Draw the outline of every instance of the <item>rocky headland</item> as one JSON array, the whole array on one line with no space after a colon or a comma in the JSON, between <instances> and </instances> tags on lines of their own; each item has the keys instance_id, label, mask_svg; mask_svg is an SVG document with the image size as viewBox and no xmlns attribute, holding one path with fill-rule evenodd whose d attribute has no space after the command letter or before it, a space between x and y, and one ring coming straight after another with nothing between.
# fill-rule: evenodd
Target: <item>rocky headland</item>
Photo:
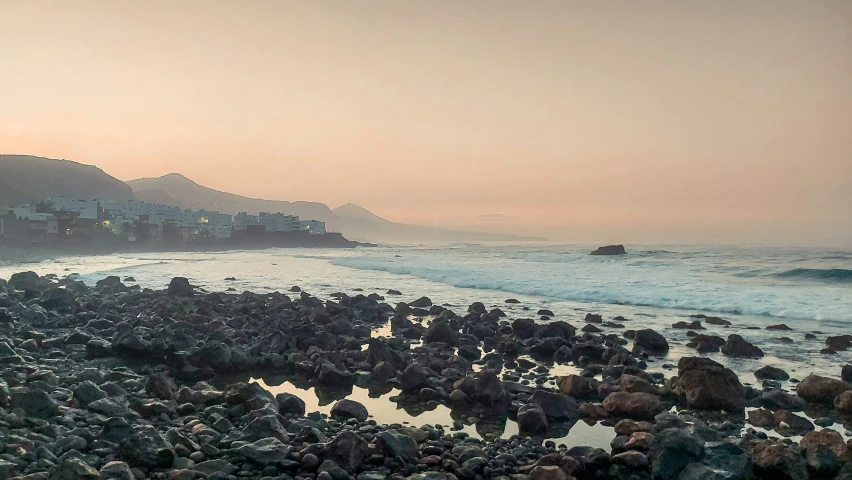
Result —
<instances>
[{"instance_id":1,"label":"rocky headland","mask_svg":"<svg viewBox=\"0 0 852 480\"><path fill-rule=\"evenodd\" d=\"M425 298L393 305L380 294L336 294L325 302L293 287L288 293L204 293L179 276L163 291L132 286L132 280L109 276L93 285L24 271L0 283L0 478L43 479L208 479L267 478L310 480L386 479L441 480L486 480L654 479L671 480L801 479L852 479L852 446L836 425L849 421L852 410L852 365L794 380L782 369L768 365L753 373L763 388L746 387L732 370L700 354L713 351L734 358L763 356L762 350L738 335L718 336L709 332L725 328L727 320L701 315L673 327L689 329L695 354L663 366L666 373L648 373L648 365L667 355L670 345L664 336L629 319L587 314L580 329L541 309L537 318L509 318L500 308L475 303L456 313ZM401 391L394 400L415 409L451 408L459 423L472 420L498 426L497 432L475 439L455 426L378 424L364 405L342 396L354 386L378 392ZM344 392L328 415L306 411L304 400L289 392L275 396L255 382L235 381L266 375L287 376L327 392ZM553 432L568 431L578 422L609 424L615 431L609 450L553 442ZM826 338L825 354L851 347L852 336ZM509 417L518 423L520 434L501 439L499 425ZM579 373L557 377L550 371L561 365L572 365ZM390 337L375 337L375 328L390 325ZM795 394L784 390L781 382L796 384Z\"/></svg>"}]
</instances>

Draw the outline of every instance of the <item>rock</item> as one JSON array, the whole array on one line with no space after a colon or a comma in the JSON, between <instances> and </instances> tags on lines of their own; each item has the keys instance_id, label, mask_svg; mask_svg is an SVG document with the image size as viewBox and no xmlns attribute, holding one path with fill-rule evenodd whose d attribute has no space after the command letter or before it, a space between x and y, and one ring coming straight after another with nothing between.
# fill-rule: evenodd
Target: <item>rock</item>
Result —
<instances>
[{"instance_id":1,"label":"rock","mask_svg":"<svg viewBox=\"0 0 852 480\"><path fill-rule=\"evenodd\" d=\"M72 310L72 311L78 307L74 293L64 288L54 288L45 292L40 302L43 307L48 310Z\"/></svg>"},{"instance_id":2,"label":"rock","mask_svg":"<svg viewBox=\"0 0 852 480\"><path fill-rule=\"evenodd\" d=\"M648 470L649 464L649 460L645 454L634 450L629 450L613 456L613 464L625 466L635 470Z\"/></svg>"},{"instance_id":3,"label":"rock","mask_svg":"<svg viewBox=\"0 0 852 480\"><path fill-rule=\"evenodd\" d=\"M358 402L347 399L343 399L334 404L330 412L331 417L345 420L350 418L354 418L359 422L363 422L367 420L368 416L368 412L365 406Z\"/></svg>"},{"instance_id":4,"label":"rock","mask_svg":"<svg viewBox=\"0 0 852 480\"><path fill-rule=\"evenodd\" d=\"M703 330L705 329L700 321L694 320L696 321L688 322L680 321L674 324L672 324L672 328L677 329Z\"/></svg>"},{"instance_id":5,"label":"rock","mask_svg":"<svg viewBox=\"0 0 852 480\"><path fill-rule=\"evenodd\" d=\"M606 397L602 405L604 409L609 415L616 416L623 416L638 419L652 419L663 410L663 408L658 397L652 394L646 393L632 393L631 392L612 392Z\"/></svg>"},{"instance_id":6,"label":"rock","mask_svg":"<svg viewBox=\"0 0 852 480\"><path fill-rule=\"evenodd\" d=\"M766 330L783 331L790 331L794 330L790 327L784 324L778 324L776 325L771 325L766 327Z\"/></svg>"},{"instance_id":7,"label":"rock","mask_svg":"<svg viewBox=\"0 0 852 480\"><path fill-rule=\"evenodd\" d=\"M759 348L743 339L740 335L733 334L729 336L725 345L721 347L721 352L727 356L745 358L759 358L764 356L763 351Z\"/></svg>"},{"instance_id":8,"label":"rock","mask_svg":"<svg viewBox=\"0 0 852 480\"><path fill-rule=\"evenodd\" d=\"M773 409L781 409L797 411L802 410L805 406L805 401L801 398L790 394L782 390L772 390L764 393L759 398L759 404L766 408Z\"/></svg>"},{"instance_id":9,"label":"rock","mask_svg":"<svg viewBox=\"0 0 852 480\"><path fill-rule=\"evenodd\" d=\"M392 458L401 458L408 463L416 461L418 454L418 447L416 441L412 438L408 436L400 434L394 431L389 430L381 432L376 435L376 445L384 452Z\"/></svg>"},{"instance_id":10,"label":"rock","mask_svg":"<svg viewBox=\"0 0 852 480\"><path fill-rule=\"evenodd\" d=\"M87 409L92 412L101 414L109 417L122 416L128 413L128 402L126 398L122 396L112 397L103 398L91 402L87 405Z\"/></svg>"},{"instance_id":11,"label":"rock","mask_svg":"<svg viewBox=\"0 0 852 480\"><path fill-rule=\"evenodd\" d=\"M120 448L121 458L133 467L154 468L170 467L175 457L175 451L165 438L151 425L138 425L133 428L133 434L122 443Z\"/></svg>"},{"instance_id":12,"label":"rock","mask_svg":"<svg viewBox=\"0 0 852 480\"><path fill-rule=\"evenodd\" d=\"M643 329L635 332L633 347L634 354L641 352L646 352L652 355L663 355L668 352L669 348L668 342L666 340L662 335L650 329Z\"/></svg>"},{"instance_id":13,"label":"rock","mask_svg":"<svg viewBox=\"0 0 852 480\"><path fill-rule=\"evenodd\" d=\"M788 373L782 369L770 365L766 365L754 372L755 377L761 380L767 379L774 380L785 381L789 379L790 377Z\"/></svg>"},{"instance_id":14,"label":"rock","mask_svg":"<svg viewBox=\"0 0 852 480\"><path fill-rule=\"evenodd\" d=\"M408 306L416 308L427 308L433 305L432 301L427 297L424 296L416 300L409 303Z\"/></svg>"},{"instance_id":15,"label":"rock","mask_svg":"<svg viewBox=\"0 0 852 480\"><path fill-rule=\"evenodd\" d=\"M251 442L271 437L283 441L281 442L289 441L289 437L286 430L275 415L270 414L261 416L256 418L243 428L242 433L245 440Z\"/></svg>"},{"instance_id":16,"label":"rock","mask_svg":"<svg viewBox=\"0 0 852 480\"><path fill-rule=\"evenodd\" d=\"M589 254L592 255L623 255L627 253L623 245L606 245L598 248Z\"/></svg>"},{"instance_id":17,"label":"rock","mask_svg":"<svg viewBox=\"0 0 852 480\"><path fill-rule=\"evenodd\" d=\"M845 413L852 413L852 390L846 390L840 394L835 398L833 403L835 408L840 412Z\"/></svg>"},{"instance_id":18,"label":"rock","mask_svg":"<svg viewBox=\"0 0 852 480\"><path fill-rule=\"evenodd\" d=\"M109 395L92 382L87 380L79 383L74 390L74 398L77 399L80 403L84 407L90 403L107 397Z\"/></svg>"},{"instance_id":19,"label":"rock","mask_svg":"<svg viewBox=\"0 0 852 480\"><path fill-rule=\"evenodd\" d=\"M679 374L678 391L687 405L693 408L702 409L735 411L742 410L745 404L744 390L735 373L712 360L700 357L682 357L678 364Z\"/></svg>"},{"instance_id":20,"label":"rock","mask_svg":"<svg viewBox=\"0 0 852 480\"><path fill-rule=\"evenodd\" d=\"M48 419L60 415L59 404L45 392L39 389L23 387L15 387L10 390L10 406L13 408L21 408L29 416L44 419Z\"/></svg>"},{"instance_id":21,"label":"rock","mask_svg":"<svg viewBox=\"0 0 852 480\"><path fill-rule=\"evenodd\" d=\"M194 288L190 284L187 278L181 277L174 277L170 282L167 290L167 294L171 296L184 297L192 297L194 294Z\"/></svg>"},{"instance_id":22,"label":"rock","mask_svg":"<svg viewBox=\"0 0 852 480\"><path fill-rule=\"evenodd\" d=\"M849 386L841 380L811 374L799 383L796 388L796 393L802 398L809 402L831 404L837 396L845 391L849 390Z\"/></svg>"},{"instance_id":23,"label":"rock","mask_svg":"<svg viewBox=\"0 0 852 480\"><path fill-rule=\"evenodd\" d=\"M15 290L37 290L41 281L39 277L35 272L28 271L26 272L20 272L12 275L7 282L8 286Z\"/></svg>"},{"instance_id":24,"label":"rock","mask_svg":"<svg viewBox=\"0 0 852 480\"><path fill-rule=\"evenodd\" d=\"M511 304L518 304L521 302L518 300L513 298L509 298L504 301L504 303Z\"/></svg>"},{"instance_id":25,"label":"rock","mask_svg":"<svg viewBox=\"0 0 852 480\"><path fill-rule=\"evenodd\" d=\"M270 437L258 440L252 443L240 447L236 450L243 456L259 464L267 465L277 463L285 459L289 456L291 448L280 441L279 439Z\"/></svg>"},{"instance_id":26,"label":"rock","mask_svg":"<svg viewBox=\"0 0 852 480\"><path fill-rule=\"evenodd\" d=\"M99 471L100 477L104 480L136 480L128 464L120 461L112 461L105 464Z\"/></svg>"},{"instance_id":27,"label":"rock","mask_svg":"<svg viewBox=\"0 0 852 480\"><path fill-rule=\"evenodd\" d=\"M781 443L772 440L756 441L750 448L750 452L755 471L761 478L784 480L805 480L809 478L806 460L797 452Z\"/></svg>"},{"instance_id":28,"label":"rock","mask_svg":"<svg viewBox=\"0 0 852 480\"><path fill-rule=\"evenodd\" d=\"M841 469L841 463L839 457L829 448L823 446L819 446L809 449L804 452L808 470L817 478L831 478Z\"/></svg>"},{"instance_id":29,"label":"rock","mask_svg":"<svg viewBox=\"0 0 852 480\"><path fill-rule=\"evenodd\" d=\"M522 432L539 433L546 431L548 427L548 423L547 418L541 406L534 403L527 403L518 410L517 417L517 422Z\"/></svg>"},{"instance_id":30,"label":"rock","mask_svg":"<svg viewBox=\"0 0 852 480\"><path fill-rule=\"evenodd\" d=\"M62 460L53 477L54 480L82 480L86 479L97 480L101 479L99 472L88 465L80 458L69 457Z\"/></svg>"},{"instance_id":31,"label":"rock","mask_svg":"<svg viewBox=\"0 0 852 480\"><path fill-rule=\"evenodd\" d=\"M131 329L116 333L113 338L111 345L113 352L120 356L143 356L147 354L149 343L143 339L135 329Z\"/></svg>"},{"instance_id":32,"label":"rock","mask_svg":"<svg viewBox=\"0 0 852 480\"><path fill-rule=\"evenodd\" d=\"M517 319L512 322L512 331L516 338L523 339L527 339L531 338L536 334L537 326L534 320L528 319Z\"/></svg>"},{"instance_id":33,"label":"rock","mask_svg":"<svg viewBox=\"0 0 852 480\"><path fill-rule=\"evenodd\" d=\"M404 371L400 379L402 390L407 391L419 391L421 388L428 387L428 380L431 376L427 370L421 365L416 363L411 363Z\"/></svg>"},{"instance_id":34,"label":"rock","mask_svg":"<svg viewBox=\"0 0 852 480\"><path fill-rule=\"evenodd\" d=\"M839 432L829 429L821 429L823 430L807 432L799 443L800 447L805 451L819 447L826 447L833 451L839 457L845 457L849 451L849 447Z\"/></svg>"},{"instance_id":35,"label":"rock","mask_svg":"<svg viewBox=\"0 0 852 480\"><path fill-rule=\"evenodd\" d=\"M540 406L548 419L568 421L579 418L579 413L577 407L576 401L570 397L557 393L548 392L543 390L536 390L534 394L529 398L529 403L534 403Z\"/></svg>"},{"instance_id":36,"label":"rock","mask_svg":"<svg viewBox=\"0 0 852 480\"><path fill-rule=\"evenodd\" d=\"M591 395L594 391L588 378L577 375L567 375L569 376L558 377L556 383L561 393L576 398L583 398Z\"/></svg>"},{"instance_id":37,"label":"rock","mask_svg":"<svg viewBox=\"0 0 852 480\"><path fill-rule=\"evenodd\" d=\"M426 330L423 336L423 342L427 344L438 342L442 342L452 346L458 345L458 333L446 321L434 320Z\"/></svg>"},{"instance_id":38,"label":"rock","mask_svg":"<svg viewBox=\"0 0 852 480\"><path fill-rule=\"evenodd\" d=\"M733 324L729 321L718 317L703 316L704 322L708 324L720 326L730 326Z\"/></svg>"},{"instance_id":39,"label":"rock","mask_svg":"<svg viewBox=\"0 0 852 480\"><path fill-rule=\"evenodd\" d=\"M482 370L476 377L475 383L474 398L476 402L489 408L502 410L508 403L508 395L495 371L489 370Z\"/></svg>"},{"instance_id":40,"label":"rock","mask_svg":"<svg viewBox=\"0 0 852 480\"><path fill-rule=\"evenodd\" d=\"M282 415L290 413L295 415L302 416L305 414L305 402L295 394L287 393L280 393L275 397L279 407L279 411Z\"/></svg>"},{"instance_id":41,"label":"rock","mask_svg":"<svg viewBox=\"0 0 852 480\"><path fill-rule=\"evenodd\" d=\"M353 384L353 375L347 370L340 369L335 365L328 361L323 361L317 368L316 381L321 385L331 387L342 387Z\"/></svg>"},{"instance_id":42,"label":"rock","mask_svg":"<svg viewBox=\"0 0 852 480\"><path fill-rule=\"evenodd\" d=\"M205 476L209 477L215 473L220 472L225 475L232 475L237 471L237 467L225 460L217 459L219 460L210 460L198 463L193 468L193 470L200 473Z\"/></svg>"},{"instance_id":43,"label":"rock","mask_svg":"<svg viewBox=\"0 0 852 480\"><path fill-rule=\"evenodd\" d=\"M176 397L175 393L176 389L175 383L163 373L153 373L148 379L146 383L146 393L155 398L166 400L174 400Z\"/></svg>"},{"instance_id":44,"label":"rock","mask_svg":"<svg viewBox=\"0 0 852 480\"><path fill-rule=\"evenodd\" d=\"M537 466L529 473L529 480L569 480L570 478L559 466Z\"/></svg>"},{"instance_id":45,"label":"rock","mask_svg":"<svg viewBox=\"0 0 852 480\"><path fill-rule=\"evenodd\" d=\"M342 431L326 446L323 457L327 460L331 460L349 472L354 472L361 466L368 451L368 443L352 431Z\"/></svg>"},{"instance_id":46,"label":"rock","mask_svg":"<svg viewBox=\"0 0 852 480\"><path fill-rule=\"evenodd\" d=\"M700 459L704 452L704 441L684 430L676 428L667 428L655 436L649 454L651 461L653 478L661 480L674 480L687 465Z\"/></svg>"}]
</instances>

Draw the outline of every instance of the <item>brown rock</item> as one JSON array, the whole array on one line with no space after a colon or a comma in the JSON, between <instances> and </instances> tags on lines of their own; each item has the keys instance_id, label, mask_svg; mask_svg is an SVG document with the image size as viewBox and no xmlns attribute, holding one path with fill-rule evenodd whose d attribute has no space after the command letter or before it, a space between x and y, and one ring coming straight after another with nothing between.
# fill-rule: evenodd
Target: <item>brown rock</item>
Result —
<instances>
[{"instance_id":1,"label":"brown rock","mask_svg":"<svg viewBox=\"0 0 852 480\"><path fill-rule=\"evenodd\" d=\"M832 403L836 397L845 391L849 390L849 386L841 380L811 374L799 383L796 388L796 393L802 398L809 402L820 403Z\"/></svg>"},{"instance_id":2,"label":"brown rock","mask_svg":"<svg viewBox=\"0 0 852 480\"><path fill-rule=\"evenodd\" d=\"M609 415L643 419L652 419L663 410L659 398L654 395L647 393L613 392L606 397L603 403L603 408Z\"/></svg>"},{"instance_id":3,"label":"brown rock","mask_svg":"<svg viewBox=\"0 0 852 480\"><path fill-rule=\"evenodd\" d=\"M679 371L678 391L687 405L693 408L717 410L740 410L745 406L744 389L735 373L712 360L700 357L682 357L678 363Z\"/></svg>"}]
</instances>

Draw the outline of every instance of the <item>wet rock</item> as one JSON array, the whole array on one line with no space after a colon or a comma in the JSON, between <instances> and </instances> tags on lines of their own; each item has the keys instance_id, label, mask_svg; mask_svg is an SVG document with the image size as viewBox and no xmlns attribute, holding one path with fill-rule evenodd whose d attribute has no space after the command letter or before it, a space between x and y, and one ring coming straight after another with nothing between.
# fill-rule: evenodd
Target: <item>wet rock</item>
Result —
<instances>
[{"instance_id":1,"label":"wet rock","mask_svg":"<svg viewBox=\"0 0 852 480\"><path fill-rule=\"evenodd\" d=\"M419 391L421 388L428 387L428 380L431 376L428 370L421 365L414 362L405 369L400 379L401 386L404 391Z\"/></svg>"},{"instance_id":2,"label":"wet rock","mask_svg":"<svg viewBox=\"0 0 852 480\"><path fill-rule=\"evenodd\" d=\"M548 423L547 418L541 406L534 403L527 403L518 410L517 417L518 424L521 431L533 433L540 433L546 431L548 427Z\"/></svg>"},{"instance_id":3,"label":"wet rock","mask_svg":"<svg viewBox=\"0 0 852 480\"><path fill-rule=\"evenodd\" d=\"M175 457L175 451L165 438L151 425L138 425L133 428L133 434L122 443L120 451L122 460L126 461L131 467L156 468L170 467Z\"/></svg>"},{"instance_id":4,"label":"wet rock","mask_svg":"<svg viewBox=\"0 0 852 480\"><path fill-rule=\"evenodd\" d=\"M301 416L305 414L305 402L296 395L289 393L280 393L275 397L279 407L279 411L282 415L290 413Z\"/></svg>"},{"instance_id":5,"label":"wet rock","mask_svg":"<svg viewBox=\"0 0 852 480\"><path fill-rule=\"evenodd\" d=\"M327 445L323 454L324 459L333 461L346 470L350 472L356 471L362 464L368 451L368 443L352 431L342 431Z\"/></svg>"},{"instance_id":6,"label":"wet rock","mask_svg":"<svg viewBox=\"0 0 852 480\"><path fill-rule=\"evenodd\" d=\"M20 408L29 416L44 419L48 419L56 416L60 414L59 403L42 390L34 388L20 387L10 388L10 404L12 408Z\"/></svg>"},{"instance_id":7,"label":"wet rock","mask_svg":"<svg viewBox=\"0 0 852 480\"><path fill-rule=\"evenodd\" d=\"M782 409L795 411L802 410L805 406L805 401L801 398L781 390L770 390L772 391L764 392L759 398L759 404L765 408L774 409Z\"/></svg>"},{"instance_id":8,"label":"wet rock","mask_svg":"<svg viewBox=\"0 0 852 480\"><path fill-rule=\"evenodd\" d=\"M63 459L52 478L55 480L98 480L101 478L99 472L85 463L83 459L71 457Z\"/></svg>"},{"instance_id":9,"label":"wet rock","mask_svg":"<svg viewBox=\"0 0 852 480\"><path fill-rule=\"evenodd\" d=\"M558 377L556 383L561 393L576 398L584 398L594 393L594 390L588 378L577 375L567 375L569 376Z\"/></svg>"},{"instance_id":10,"label":"wet rock","mask_svg":"<svg viewBox=\"0 0 852 480\"><path fill-rule=\"evenodd\" d=\"M649 453L653 478L661 480L673 480L691 463L699 460L704 452L704 441L684 430L676 428L670 428L660 432L655 437Z\"/></svg>"},{"instance_id":11,"label":"wet rock","mask_svg":"<svg viewBox=\"0 0 852 480\"><path fill-rule=\"evenodd\" d=\"M790 377L788 373L782 369L769 365L765 365L759 369L754 372L755 377L762 380L766 379L784 381L788 380Z\"/></svg>"},{"instance_id":12,"label":"wet rock","mask_svg":"<svg viewBox=\"0 0 852 480\"><path fill-rule=\"evenodd\" d=\"M424 296L416 300L409 303L408 306L416 308L427 308L433 305L432 301L427 297Z\"/></svg>"},{"instance_id":13,"label":"wet rock","mask_svg":"<svg viewBox=\"0 0 852 480\"><path fill-rule=\"evenodd\" d=\"M26 272L20 272L12 275L7 282L8 286L15 290L25 291L26 290L35 290L39 288L41 281L40 277L34 272L28 271Z\"/></svg>"},{"instance_id":14,"label":"wet rock","mask_svg":"<svg viewBox=\"0 0 852 480\"><path fill-rule=\"evenodd\" d=\"M243 428L242 433L245 440L250 442L272 437L282 441L289 441L289 437L286 430L279 420L277 416L273 415L263 415L253 420Z\"/></svg>"},{"instance_id":15,"label":"wet rock","mask_svg":"<svg viewBox=\"0 0 852 480\"><path fill-rule=\"evenodd\" d=\"M400 434L394 431L389 430L378 433L376 436L376 444L381 450L391 457L396 458L400 458L407 462L411 462L416 461L418 454L418 447L416 441L412 438L408 436Z\"/></svg>"},{"instance_id":16,"label":"wet rock","mask_svg":"<svg viewBox=\"0 0 852 480\"><path fill-rule=\"evenodd\" d=\"M263 465L267 465L277 463L285 459L289 456L291 448L283 443L277 438L264 438L238 448L237 451L246 458Z\"/></svg>"},{"instance_id":17,"label":"wet rock","mask_svg":"<svg viewBox=\"0 0 852 480\"><path fill-rule=\"evenodd\" d=\"M634 337L633 350L634 354L640 352L646 352L652 355L663 355L668 352L669 348L668 342L666 340L662 335L650 329L636 330Z\"/></svg>"},{"instance_id":18,"label":"wet rock","mask_svg":"<svg viewBox=\"0 0 852 480\"><path fill-rule=\"evenodd\" d=\"M146 355L149 347L149 343L143 339L135 329L130 329L118 333L113 337L111 346L116 355L123 356L141 356Z\"/></svg>"},{"instance_id":19,"label":"wet rock","mask_svg":"<svg viewBox=\"0 0 852 480\"><path fill-rule=\"evenodd\" d=\"M834 400L833 405L839 412L849 414L847 413L852 413L852 390L847 390L836 396Z\"/></svg>"},{"instance_id":20,"label":"wet rock","mask_svg":"<svg viewBox=\"0 0 852 480\"><path fill-rule=\"evenodd\" d=\"M845 457L849 451L849 447L839 432L829 429L824 429L819 431L812 431L806 434L799 443L800 447L806 452L810 449L821 447L826 447L835 453L837 457Z\"/></svg>"},{"instance_id":21,"label":"wet rock","mask_svg":"<svg viewBox=\"0 0 852 480\"><path fill-rule=\"evenodd\" d=\"M352 385L354 380L352 375L348 370L344 370L340 368L328 361L324 361L317 367L316 376L316 380L320 385L332 387L341 387L349 385Z\"/></svg>"},{"instance_id":22,"label":"wet rock","mask_svg":"<svg viewBox=\"0 0 852 480\"><path fill-rule=\"evenodd\" d=\"M531 338L535 335L537 328L535 321L530 319L515 319L512 324L512 329L513 333L517 338L522 339L527 339Z\"/></svg>"},{"instance_id":23,"label":"wet rock","mask_svg":"<svg viewBox=\"0 0 852 480\"><path fill-rule=\"evenodd\" d=\"M367 420L368 416L368 411L364 405L355 401L347 399L343 399L334 404L330 412L331 417L345 420L350 418L354 418L359 422L363 422Z\"/></svg>"},{"instance_id":24,"label":"wet rock","mask_svg":"<svg viewBox=\"0 0 852 480\"><path fill-rule=\"evenodd\" d=\"M225 475L232 475L237 471L237 467L225 460L219 459L214 460L209 460L198 463L193 467L194 471L208 477L215 473L220 472Z\"/></svg>"},{"instance_id":25,"label":"wet rock","mask_svg":"<svg viewBox=\"0 0 852 480\"><path fill-rule=\"evenodd\" d=\"M721 352L727 356L745 358L759 358L764 356L763 351L759 348L743 339L740 335L733 334L729 336L725 345L721 347Z\"/></svg>"},{"instance_id":26,"label":"wet rock","mask_svg":"<svg viewBox=\"0 0 852 480\"><path fill-rule=\"evenodd\" d=\"M773 440L755 441L751 446L749 450L756 473L762 478L784 480L805 480L809 478L806 461L799 452L783 444Z\"/></svg>"},{"instance_id":27,"label":"wet rock","mask_svg":"<svg viewBox=\"0 0 852 480\"><path fill-rule=\"evenodd\" d=\"M745 406L744 390L735 373L712 360L700 357L682 357L678 364L679 373L678 390L684 402L692 408L731 411L740 410Z\"/></svg>"},{"instance_id":28,"label":"wet rock","mask_svg":"<svg viewBox=\"0 0 852 480\"><path fill-rule=\"evenodd\" d=\"M194 294L194 289L187 278L181 277L174 277L170 282L166 293L170 296L183 297L192 297Z\"/></svg>"},{"instance_id":29,"label":"wet rock","mask_svg":"<svg viewBox=\"0 0 852 480\"><path fill-rule=\"evenodd\" d=\"M537 404L541 407L548 419L568 421L579 418L576 401L570 397L557 393L548 392L543 390L536 390L534 394L530 397L529 402Z\"/></svg>"},{"instance_id":30,"label":"wet rock","mask_svg":"<svg viewBox=\"0 0 852 480\"><path fill-rule=\"evenodd\" d=\"M569 480L570 478L559 466L537 466L532 469L529 475L529 480Z\"/></svg>"},{"instance_id":31,"label":"wet rock","mask_svg":"<svg viewBox=\"0 0 852 480\"><path fill-rule=\"evenodd\" d=\"M793 329L788 326L784 324L777 324L775 325L771 325L766 327L766 330L783 331L792 331Z\"/></svg>"},{"instance_id":32,"label":"wet rock","mask_svg":"<svg viewBox=\"0 0 852 480\"><path fill-rule=\"evenodd\" d=\"M606 245L598 248L589 254L592 255L623 255L627 253L623 245Z\"/></svg>"},{"instance_id":33,"label":"wet rock","mask_svg":"<svg viewBox=\"0 0 852 480\"><path fill-rule=\"evenodd\" d=\"M99 471L100 477L104 480L136 480L129 465L127 463L119 461L111 461L102 466Z\"/></svg>"},{"instance_id":34,"label":"wet rock","mask_svg":"<svg viewBox=\"0 0 852 480\"><path fill-rule=\"evenodd\" d=\"M696 321L688 322L682 321L672 324L672 328L677 329L703 330L705 329L700 321L694 320Z\"/></svg>"},{"instance_id":35,"label":"wet rock","mask_svg":"<svg viewBox=\"0 0 852 480\"><path fill-rule=\"evenodd\" d=\"M446 321L434 320L429 326L424 333L423 340L426 344L438 342L442 342L452 346L458 345L458 333Z\"/></svg>"},{"instance_id":36,"label":"wet rock","mask_svg":"<svg viewBox=\"0 0 852 480\"><path fill-rule=\"evenodd\" d=\"M849 389L849 386L841 380L834 379L817 375L811 374L799 383L796 388L796 393L808 402L831 404L837 396Z\"/></svg>"},{"instance_id":37,"label":"wet rock","mask_svg":"<svg viewBox=\"0 0 852 480\"><path fill-rule=\"evenodd\" d=\"M616 416L621 416L638 419L652 419L663 410L661 403L658 397L652 394L646 393L612 392L605 399L603 403L603 408L609 415Z\"/></svg>"}]
</instances>

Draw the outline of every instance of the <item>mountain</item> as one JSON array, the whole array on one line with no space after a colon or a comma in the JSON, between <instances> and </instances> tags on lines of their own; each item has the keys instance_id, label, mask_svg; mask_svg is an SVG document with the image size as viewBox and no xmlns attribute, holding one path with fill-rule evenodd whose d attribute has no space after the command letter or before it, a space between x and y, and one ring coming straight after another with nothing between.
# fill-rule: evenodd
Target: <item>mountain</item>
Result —
<instances>
[{"instance_id":1,"label":"mountain","mask_svg":"<svg viewBox=\"0 0 852 480\"><path fill-rule=\"evenodd\" d=\"M404 224L388 221L359 206L350 203L332 210L322 203L308 202L292 202L252 198L215 190L198 184L180 174L173 173L157 178L144 178L127 182L133 189L138 198L154 203L159 203L195 209L205 209L234 214L244 211L255 214L260 211L277 212L298 216L303 219L313 219L326 222L327 231L340 231L351 240L387 243L413 243L541 240L537 238L523 237L511 235L460 231Z\"/></svg>"},{"instance_id":2,"label":"mountain","mask_svg":"<svg viewBox=\"0 0 852 480\"><path fill-rule=\"evenodd\" d=\"M60 196L84 199L128 199L135 198L132 189L126 184L95 167L67 160L61 160L25 155L0 155L0 206L17 205L40 201L50 197Z\"/></svg>"},{"instance_id":3,"label":"mountain","mask_svg":"<svg viewBox=\"0 0 852 480\"><path fill-rule=\"evenodd\" d=\"M298 201L294 202L258 199L219 191L200 185L182 175L176 173L172 173L156 178L144 178L127 182L134 191L146 197L146 201L178 206L185 208L213 210L231 214L236 214L243 211L255 214L262 211L269 212L280 212L292 215L296 215L304 219L313 219L328 222L336 218L329 208L322 203Z\"/></svg>"}]
</instances>

